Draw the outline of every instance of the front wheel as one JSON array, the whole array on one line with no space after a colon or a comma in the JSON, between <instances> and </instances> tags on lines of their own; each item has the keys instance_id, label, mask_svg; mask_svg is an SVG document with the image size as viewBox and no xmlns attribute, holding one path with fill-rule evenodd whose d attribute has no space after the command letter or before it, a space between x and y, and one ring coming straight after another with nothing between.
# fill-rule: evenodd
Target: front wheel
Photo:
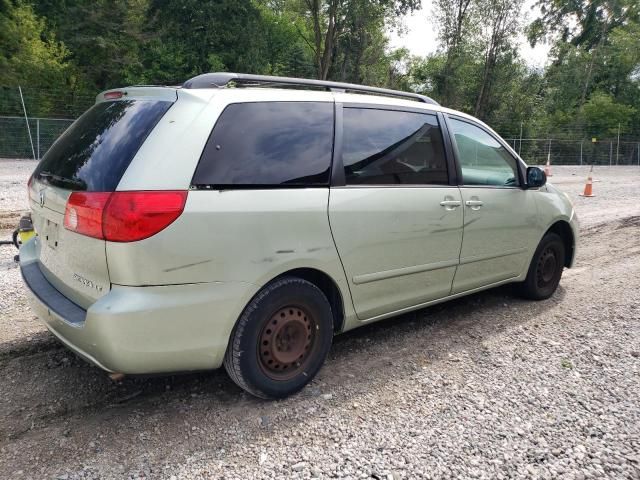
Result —
<instances>
[{"instance_id":1,"label":"front wheel","mask_svg":"<svg viewBox=\"0 0 640 480\"><path fill-rule=\"evenodd\" d=\"M560 236L554 233L547 233L543 238L537 248L529 268L526 279L517 286L518 292L523 297L535 300L542 300L551 297L558 287L562 274L564 266L565 252L564 242Z\"/></svg>"},{"instance_id":2,"label":"front wheel","mask_svg":"<svg viewBox=\"0 0 640 480\"><path fill-rule=\"evenodd\" d=\"M271 283L258 293L246 307L233 330L224 360L224 366L232 380L243 389L256 396L268 399L285 397L302 389L317 373L327 357L333 338L333 320L331 306L322 291L312 283L296 277L284 277Z\"/></svg>"}]
</instances>

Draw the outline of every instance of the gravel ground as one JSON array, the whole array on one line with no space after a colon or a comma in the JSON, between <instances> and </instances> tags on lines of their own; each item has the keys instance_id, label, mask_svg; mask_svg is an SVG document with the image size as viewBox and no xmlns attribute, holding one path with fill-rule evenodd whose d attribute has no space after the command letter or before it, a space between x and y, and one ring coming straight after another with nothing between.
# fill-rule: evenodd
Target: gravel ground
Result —
<instances>
[{"instance_id":1,"label":"gravel ground","mask_svg":"<svg viewBox=\"0 0 640 480\"><path fill-rule=\"evenodd\" d=\"M548 301L532 303L515 298L507 286L368 326L337 337L326 365L310 386L292 399L267 403L244 394L221 371L157 378L128 378L117 384L61 347L28 310L11 247L0 247L0 478L358 478L390 479L411 478L591 478L640 479L640 169L632 167L595 168L594 199L579 198L587 172L585 167L554 167L552 181L573 197L583 228L576 268L565 271L559 291ZM23 186L34 163L0 162L0 218L16 218L25 207ZM0 226L0 238L6 238L11 231Z\"/></svg>"}]
</instances>

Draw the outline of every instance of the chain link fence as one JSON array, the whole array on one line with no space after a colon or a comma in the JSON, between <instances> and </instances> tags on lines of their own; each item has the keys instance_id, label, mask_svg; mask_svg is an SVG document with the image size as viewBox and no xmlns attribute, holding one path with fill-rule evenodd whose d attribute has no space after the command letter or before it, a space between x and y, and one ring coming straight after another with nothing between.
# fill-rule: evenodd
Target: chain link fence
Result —
<instances>
[{"instance_id":1,"label":"chain link fence","mask_svg":"<svg viewBox=\"0 0 640 480\"><path fill-rule=\"evenodd\" d=\"M96 95L74 91L70 89L59 90L0 85L0 158L41 158L53 143L73 122L76 118L94 103Z\"/></svg>"},{"instance_id":2,"label":"chain link fence","mask_svg":"<svg viewBox=\"0 0 640 480\"><path fill-rule=\"evenodd\" d=\"M70 126L77 117L94 103L95 95L51 90L0 86L0 158L41 158L54 141ZM533 165L541 165L549 161L555 165L640 165L640 125L632 129L632 133L626 132L618 138L588 138L582 127L575 125L556 132L542 132L534 124L514 123L509 118L493 126L526 162ZM522 138L523 131L527 138Z\"/></svg>"},{"instance_id":3,"label":"chain link fence","mask_svg":"<svg viewBox=\"0 0 640 480\"><path fill-rule=\"evenodd\" d=\"M70 119L54 118L28 118L29 129L24 117L10 116L0 116L0 158L34 158L39 160L60 135L74 122Z\"/></svg>"},{"instance_id":4,"label":"chain link fence","mask_svg":"<svg viewBox=\"0 0 640 480\"><path fill-rule=\"evenodd\" d=\"M573 139L535 138L507 138L506 140L512 147L528 164L535 165L545 164L548 160L555 165L640 165L640 140L619 139Z\"/></svg>"}]
</instances>

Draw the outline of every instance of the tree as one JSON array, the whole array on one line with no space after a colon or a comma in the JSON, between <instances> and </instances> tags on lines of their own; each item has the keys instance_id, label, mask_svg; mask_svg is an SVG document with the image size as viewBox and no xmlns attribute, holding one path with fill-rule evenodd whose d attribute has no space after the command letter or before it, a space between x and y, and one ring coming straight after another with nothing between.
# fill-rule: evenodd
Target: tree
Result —
<instances>
[{"instance_id":1,"label":"tree","mask_svg":"<svg viewBox=\"0 0 640 480\"><path fill-rule=\"evenodd\" d=\"M284 2L255 2L250 0L151 0L148 15L148 26L145 30L151 37L148 47L144 49L142 64L144 68L141 74L153 82L177 82L194 75L209 71L236 71L248 73L266 73L284 75L292 74L310 75L312 62L309 52L297 31L305 25L302 20L293 16L291 11L285 7Z\"/></svg>"},{"instance_id":2,"label":"tree","mask_svg":"<svg viewBox=\"0 0 640 480\"><path fill-rule=\"evenodd\" d=\"M551 35L558 35L561 42L570 42L576 46L583 46L588 50L594 48L608 32L617 26L623 25L629 19L636 18L640 12L640 6L636 0L538 0L537 5L543 14L528 27L527 32L529 40L533 47L539 41L544 40Z\"/></svg>"},{"instance_id":3,"label":"tree","mask_svg":"<svg viewBox=\"0 0 640 480\"><path fill-rule=\"evenodd\" d=\"M490 100L491 91L496 79L496 71L500 57L506 55L515 56L515 48L513 41L519 26L519 17L522 4L522 0L486 0L479 9L479 14L484 20L481 29L483 40L485 47L483 71L473 115L482 118L487 115L487 105Z\"/></svg>"},{"instance_id":4,"label":"tree","mask_svg":"<svg viewBox=\"0 0 640 480\"><path fill-rule=\"evenodd\" d=\"M501 85L511 83L514 72L523 73L518 66L519 60L514 42L519 25L519 16L522 0L455 0L451 1L436 0L434 7L434 15L438 23L441 48L436 55L432 55L424 65L418 67L415 73L419 75L427 74L431 77L427 82L431 87L435 96L448 106L466 111L482 118L488 118L499 103L498 100L505 88Z\"/></svg>"},{"instance_id":5,"label":"tree","mask_svg":"<svg viewBox=\"0 0 640 480\"><path fill-rule=\"evenodd\" d=\"M476 16L474 10L477 5L470 0L436 0L434 4L434 14L439 27L439 35L445 54L446 59L441 71L435 77L441 100L448 105L456 105L459 91L458 84L455 80L458 72L465 62L465 48L476 26Z\"/></svg>"},{"instance_id":6,"label":"tree","mask_svg":"<svg viewBox=\"0 0 640 480\"><path fill-rule=\"evenodd\" d=\"M562 46L555 51L560 54L571 49L561 47L567 42L588 54L588 60L584 66L584 70L580 76L582 86L578 104L580 109L594 89L594 77L599 63L602 63L602 51L608 45L610 33L617 28L627 25L631 22L637 22L640 16L640 4L635 0L575 0L568 2L561 0L539 0L538 4L543 15L534 21L528 28L528 37L531 44L535 45L538 41L556 37L556 43ZM561 63L563 59L559 54L556 58L556 63Z\"/></svg>"},{"instance_id":7,"label":"tree","mask_svg":"<svg viewBox=\"0 0 640 480\"><path fill-rule=\"evenodd\" d=\"M122 85L126 77L126 73L139 65L139 46L145 41L140 34L147 5L145 0L41 0L32 4L38 13L47 19L48 28L45 34L45 38L50 35L60 38L69 49L69 60L77 66L92 89L102 90Z\"/></svg>"},{"instance_id":8,"label":"tree","mask_svg":"<svg viewBox=\"0 0 640 480\"><path fill-rule=\"evenodd\" d=\"M0 85L5 86L16 92L19 84L36 93L44 88L62 88L73 89L76 82L76 73L73 67L67 60L69 52L63 43L57 41L53 35L45 36L45 22L35 14L31 6L18 1L0 0ZM60 97L42 96L29 103L30 114L38 114L54 108L59 104ZM17 95L4 95L0 96L0 111L16 113L19 107Z\"/></svg>"},{"instance_id":9,"label":"tree","mask_svg":"<svg viewBox=\"0 0 640 480\"><path fill-rule=\"evenodd\" d=\"M313 52L316 68L316 77L323 80L328 78L336 59L345 56L345 42L337 41L344 35L354 34L358 35L367 30L368 26L375 25L398 16L419 8L420 4L419 0L300 0L297 6L300 15L309 19L308 33L301 31L301 35ZM357 52L362 53L362 44ZM356 31L349 29L355 25Z\"/></svg>"},{"instance_id":10,"label":"tree","mask_svg":"<svg viewBox=\"0 0 640 480\"><path fill-rule=\"evenodd\" d=\"M619 127L622 134L627 131L637 110L631 106L615 103L611 95L600 92L594 92L584 106L584 114L586 122L588 136L594 136L605 135L612 136L616 135Z\"/></svg>"},{"instance_id":11,"label":"tree","mask_svg":"<svg viewBox=\"0 0 640 480\"><path fill-rule=\"evenodd\" d=\"M37 16L29 5L7 0L0 0L0 84L9 85L24 83L42 85L52 81L63 82L70 67L65 60L68 52L64 45L53 38L46 40L42 39L45 26L45 22Z\"/></svg>"}]
</instances>

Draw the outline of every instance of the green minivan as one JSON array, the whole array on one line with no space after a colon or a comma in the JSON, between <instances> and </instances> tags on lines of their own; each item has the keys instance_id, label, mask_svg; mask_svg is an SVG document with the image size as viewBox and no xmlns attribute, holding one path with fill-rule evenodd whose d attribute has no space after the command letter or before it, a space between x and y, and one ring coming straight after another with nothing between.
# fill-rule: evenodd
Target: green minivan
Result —
<instances>
[{"instance_id":1,"label":"green minivan","mask_svg":"<svg viewBox=\"0 0 640 480\"><path fill-rule=\"evenodd\" d=\"M33 308L52 333L77 354L110 373L144 374L224 368L239 386L258 397L278 399L304 387L321 368L336 334L368 323L507 283L515 283L520 294L535 300L549 298L557 288L563 269L574 263L578 233L577 218L568 197L549 184L540 168L528 167L492 129L471 116L442 107L429 98L415 94L342 83L215 72L190 79L180 87L128 87L107 91L51 146L29 180L29 200L37 236L20 248L22 278L32 294Z\"/></svg>"}]
</instances>

